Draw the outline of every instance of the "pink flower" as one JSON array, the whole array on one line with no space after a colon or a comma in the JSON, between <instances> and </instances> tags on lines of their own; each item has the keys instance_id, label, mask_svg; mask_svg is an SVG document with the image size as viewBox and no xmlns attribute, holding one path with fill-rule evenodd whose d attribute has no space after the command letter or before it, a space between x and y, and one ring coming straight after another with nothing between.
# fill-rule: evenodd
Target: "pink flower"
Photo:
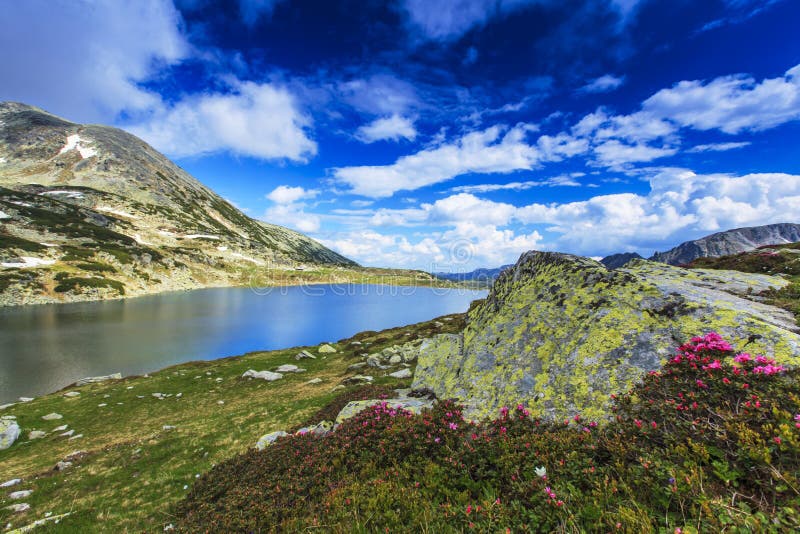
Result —
<instances>
[{"instance_id":1,"label":"pink flower","mask_svg":"<svg viewBox=\"0 0 800 534\"><path fill-rule=\"evenodd\" d=\"M655 421L652 421L651 424L652 428L655 429L656 429L658 425L657 424Z\"/></svg>"},{"instance_id":2,"label":"pink flower","mask_svg":"<svg viewBox=\"0 0 800 534\"><path fill-rule=\"evenodd\" d=\"M781 438L776 436L776 437L773 438L773 441L777 444L781 444Z\"/></svg>"},{"instance_id":3,"label":"pink flower","mask_svg":"<svg viewBox=\"0 0 800 534\"><path fill-rule=\"evenodd\" d=\"M702 380L698 379L696 379L696 382L697 386L703 389L707 389L708 387Z\"/></svg>"},{"instance_id":4,"label":"pink flower","mask_svg":"<svg viewBox=\"0 0 800 534\"><path fill-rule=\"evenodd\" d=\"M458 427L459 426L455 423L449 423L449 425L448 425L451 430L456 430Z\"/></svg>"},{"instance_id":5,"label":"pink flower","mask_svg":"<svg viewBox=\"0 0 800 534\"><path fill-rule=\"evenodd\" d=\"M713 362L709 364L702 367L705 370L712 370L721 369L721 364L719 360L714 360Z\"/></svg>"},{"instance_id":6,"label":"pink flower","mask_svg":"<svg viewBox=\"0 0 800 534\"><path fill-rule=\"evenodd\" d=\"M634 421L635 425L639 428L642 428L642 421L635 419Z\"/></svg>"},{"instance_id":7,"label":"pink flower","mask_svg":"<svg viewBox=\"0 0 800 534\"><path fill-rule=\"evenodd\" d=\"M734 362L739 363L743 363L751 361L752 358L751 358L750 354L746 353L740 353L734 357Z\"/></svg>"},{"instance_id":8,"label":"pink flower","mask_svg":"<svg viewBox=\"0 0 800 534\"><path fill-rule=\"evenodd\" d=\"M465 510L467 515L469 515L471 513L472 509L471 505L467 505Z\"/></svg>"}]
</instances>

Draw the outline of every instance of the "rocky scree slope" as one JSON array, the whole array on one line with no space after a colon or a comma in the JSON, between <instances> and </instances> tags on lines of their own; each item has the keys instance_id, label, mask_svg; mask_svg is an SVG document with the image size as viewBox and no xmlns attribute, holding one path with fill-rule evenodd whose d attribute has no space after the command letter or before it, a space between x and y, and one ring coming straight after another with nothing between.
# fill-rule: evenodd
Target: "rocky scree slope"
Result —
<instances>
[{"instance_id":1,"label":"rocky scree slope","mask_svg":"<svg viewBox=\"0 0 800 534\"><path fill-rule=\"evenodd\" d=\"M570 255L532 251L523 255L514 267L501 274L486 300L471 309L463 333L437 336L422 346L412 388L431 388L439 398L454 398L465 405L467 417L479 419L496 415L502 406L525 405L535 417L553 420L580 415L595 419L605 418L610 395L626 392L648 372L659 369L679 344L701 332L716 331L734 342L735 349L773 356L782 364L792 364L800 355L800 338L794 316L790 312L759 302L758 293L787 286L788 281L779 277L720 270L690 270L638 259L613 272L594 260Z\"/></svg>"},{"instance_id":2,"label":"rocky scree slope","mask_svg":"<svg viewBox=\"0 0 800 534\"><path fill-rule=\"evenodd\" d=\"M696 240L683 243L674 248L664 252L655 253L650 260L676 265L683 265L702 257L717 257L731 255L752 250L765 245L773 245L790 243L800 241L800 224L780 223L762 226L739 228L713 234Z\"/></svg>"},{"instance_id":3,"label":"rocky scree slope","mask_svg":"<svg viewBox=\"0 0 800 534\"><path fill-rule=\"evenodd\" d=\"M81 300L165 290L242 283L248 269L293 269L306 263L350 267L356 264L298 232L251 219L137 137L115 128L75 124L30 106L10 102L0 103L0 299L0 304L62 300Z\"/></svg>"}]
</instances>

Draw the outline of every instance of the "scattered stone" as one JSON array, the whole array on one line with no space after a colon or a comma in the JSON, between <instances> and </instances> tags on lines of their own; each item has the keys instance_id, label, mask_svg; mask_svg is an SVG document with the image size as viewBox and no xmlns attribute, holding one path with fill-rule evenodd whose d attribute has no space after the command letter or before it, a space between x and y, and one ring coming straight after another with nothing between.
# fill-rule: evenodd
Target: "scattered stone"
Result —
<instances>
[{"instance_id":1,"label":"scattered stone","mask_svg":"<svg viewBox=\"0 0 800 534\"><path fill-rule=\"evenodd\" d=\"M18 500L26 498L30 496L33 492L32 490L20 490L22 491L17 491L9 493L8 497L13 500Z\"/></svg>"},{"instance_id":2,"label":"scattered stone","mask_svg":"<svg viewBox=\"0 0 800 534\"><path fill-rule=\"evenodd\" d=\"M362 343L358 341L354 341L350 343L350 345L357 346L361 346L362 344Z\"/></svg>"},{"instance_id":3,"label":"scattered stone","mask_svg":"<svg viewBox=\"0 0 800 534\"><path fill-rule=\"evenodd\" d=\"M403 362L403 357L399 355L393 355L389 360L389 364L391 365L395 365L399 364Z\"/></svg>"},{"instance_id":4,"label":"scattered stone","mask_svg":"<svg viewBox=\"0 0 800 534\"><path fill-rule=\"evenodd\" d=\"M220 405L224 405L226 401L220 400L216 402L218 403L216 404Z\"/></svg>"},{"instance_id":5,"label":"scattered stone","mask_svg":"<svg viewBox=\"0 0 800 534\"><path fill-rule=\"evenodd\" d=\"M300 435L311 434L319 437L323 436L327 434L333 430L333 423L329 421L323 421L315 425L302 428L296 431L294 435Z\"/></svg>"},{"instance_id":6,"label":"scattered stone","mask_svg":"<svg viewBox=\"0 0 800 534\"><path fill-rule=\"evenodd\" d=\"M248 378L262 379L268 381L275 381L283 378L283 374L267 371L256 371L251 369L245 372L242 376L244 378L250 377Z\"/></svg>"},{"instance_id":7,"label":"scattered stone","mask_svg":"<svg viewBox=\"0 0 800 534\"><path fill-rule=\"evenodd\" d=\"M69 398L73 398L77 397L81 395L81 393L76 391L71 391L66 393L65 392L64 396Z\"/></svg>"},{"instance_id":8,"label":"scattered stone","mask_svg":"<svg viewBox=\"0 0 800 534\"><path fill-rule=\"evenodd\" d=\"M7 449L12 446L19 436L21 431L19 426L12 415L11 417L5 416L7 417L0 418L0 450Z\"/></svg>"},{"instance_id":9,"label":"scattered stone","mask_svg":"<svg viewBox=\"0 0 800 534\"><path fill-rule=\"evenodd\" d=\"M103 398L109 398L112 396L109 394L105 394L104 393Z\"/></svg>"},{"instance_id":10,"label":"scattered stone","mask_svg":"<svg viewBox=\"0 0 800 534\"><path fill-rule=\"evenodd\" d=\"M6 507L6 509L16 513L19 513L24 512L30 509L30 505L27 503L19 503L17 504L13 504L9 506Z\"/></svg>"},{"instance_id":11,"label":"scattered stone","mask_svg":"<svg viewBox=\"0 0 800 534\"><path fill-rule=\"evenodd\" d=\"M102 403L98 404L98 407L106 407L107 405L107 403Z\"/></svg>"},{"instance_id":12,"label":"scattered stone","mask_svg":"<svg viewBox=\"0 0 800 534\"><path fill-rule=\"evenodd\" d=\"M74 451L68 455L63 459L66 461L74 461L79 460L89 455L88 454L87 452L82 450L76 450L78 451Z\"/></svg>"},{"instance_id":13,"label":"scattered stone","mask_svg":"<svg viewBox=\"0 0 800 534\"><path fill-rule=\"evenodd\" d=\"M373 354L369 356L368 356L365 363L369 366L372 367L381 367L381 358L377 354Z\"/></svg>"},{"instance_id":14,"label":"scattered stone","mask_svg":"<svg viewBox=\"0 0 800 534\"><path fill-rule=\"evenodd\" d=\"M122 379L121 373L114 373L109 375L104 376L86 377L76 382L76 386L80 386L93 383L98 383L107 381L112 380L118 380Z\"/></svg>"},{"instance_id":15,"label":"scattered stone","mask_svg":"<svg viewBox=\"0 0 800 534\"><path fill-rule=\"evenodd\" d=\"M127 386L126 388L127 390L131 390L134 389L134 386Z\"/></svg>"},{"instance_id":16,"label":"scattered stone","mask_svg":"<svg viewBox=\"0 0 800 534\"><path fill-rule=\"evenodd\" d=\"M20 483L21 479L17 478L16 479L12 479L7 481L0 484L0 488L4 488L11 487Z\"/></svg>"},{"instance_id":17,"label":"scattered stone","mask_svg":"<svg viewBox=\"0 0 800 534\"><path fill-rule=\"evenodd\" d=\"M309 352L305 350L304 350L295 355L295 360L310 359L317 359L314 355Z\"/></svg>"},{"instance_id":18,"label":"scattered stone","mask_svg":"<svg viewBox=\"0 0 800 534\"><path fill-rule=\"evenodd\" d=\"M62 437L69 437L73 435L75 431L73 430L75 429L70 429L70 430L59 435Z\"/></svg>"},{"instance_id":19,"label":"scattered stone","mask_svg":"<svg viewBox=\"0 0 800 534\"><path fill-rule=\"evenodd\" d=\"M359 362L348 366L347 370L348 372L353 371L359 370L367 366L367 362Z\"/></svg>"},{"instance_id":20,"label":"scattered stone","mask_svg":"<svg viewBox=\"0 0 800 534\"><path fill-rule=\"evenodd\" d=\"M373 382L373 377L366 375L355 375L343 379L341 383L344 385L355 385L369 383Z\"/></svg>"},{"instance_id":21,"label":"scattered stone","mask_svg":"<svg viewBox=\"0 0 800 534\"><path fill-rule=\"evenodd\" d=\"M181 393L183 392L180 392L175 395L177 399L178 398L181 398L183 394Z\"/></svg>"},{"instance_id":22,"label":"scattered stone","mask_svg":"<svg viewBox=\"0 0 800 534\"><path fill-rule=\"evenodd\" d=\"M43 416L42 415L42 419L47 421L58 420L63 418L64 417L60 414L54 412Z\"/></svg>"},{"instance_id":23,"label":"scattered stone","mask_svg":"<svg viewBox=\"0 0 800 534\"><path fill-rule=\"evenodd\" d=\"M289 435L284 431L278 431L270 433L264 435L257 441L256 448L259 450L263 450L270 445L275 442L278 438L283 437Z\"/></svg>"},{"instance_id":24,"label":"scattered stone","mask_svg":"<svg viewBox=\"0 0 800 534\"><path fill-rule=\"evenodd\" d=\"M362 411L377 404L385 403L390 407L396 409L402 409L419 415L423 409L431 408L435 401L428 399L406 398L397 398L384 400L377 399L360 401L353 401L347 404L338 414L336 420L336 424L339 425L344 421L353 417Z\"/></svg>"},{"instance_id":25,"label":"scattered stone","mask_svg":"<svg viewBox=\"0 0 800 534\"><path fill-rule=\"evenodd\" d=\"M215 380L215 382L222 382L223 380L223 378L219 377L218 376Z\"/></svg>"},{"instance_id":26,"label":"scattered stone","mask_svg":"<svg viewBox=\"0 0 800 534\"><path fill-rule=\"evenodd\" d=\"M333 392L345 389L347 388L343 385L336 385L331 391Z\"/></svg>"},{"instance_id":27,"label":"scattered stone","mask_svg":"<svg viewBox=\"0 0 800 534\"><path fill-rule=\"evenodd\" d=\"M289 364L280 365L276 370L277 373L301 373L307 370L299 368L295 365Z\"/></svg>"},{"instance_id":28,"label":"scattered stone","mask_svg":"<svg viewBox=\"0 0 800 534\"><path fill-rule=\"evenodd\" d=\"M389 374L389 376L400 379L412 378L413 374L411 370L406 368Z\"/></svg>"},{"instance_id":29,"label":"scattered stone","mask_svg":"<svg viewBox=\"0 0 800 534\"><path fill-rule=\"evenodd\" d=\"M305 384L313 385L322 383L324 381L320 378L315 378L310 380Z\"/></svg>"},{"instance_id":30,"label":"scattered stone","mask_svg":"<svg viewBox=\"0 0 800 534\"><path fill-rule=\"evenodd\" d=\"M58 432L66 430L68 427L67 423L66 425L62 425L53 429L53 432Z\"/></svg>"},{"instance_id":31,"label":"scattered stone","mask_svg":"<svg viewBox=\"0 0 800 534\"><path fill-rule=\"evenodd\" d=\"M46 436L46 432L38 430L32 430L34 431L30 431L28 435L28 439L33 440L42 438Z\"/></svg>"},{"instance_id":32,"label":"scattered stone","mask_svg":"<svg viewBox=\"0 0 800 534\"><path fill-rule=\"evenodd\" d=\"M69 468L73 465L72 462L68 461L59 461L54 468L55 471L63 471Z\"/></svg>"},{"instance_id":33,"label":"scattered stone","mask_svg":"<svg viewBox=\"0 0 800 534\"><path fill-rule=\"evenodd\" d=\"M327 354L336 353L337 351L335 348L328 344L323 344L319 347L318 352L321 354Z\"/></svg>"},{"instance_id":34,"label":"scattered stone","mask_svg":"<svg viewBox=\"0 0 800 534\"><path fill-rule=\"evenodd\" d=\"M152 396L160 400L166 399L165 394L159 392L155 392L151 394L153 395Z\"/></svg>"},{"instance_id":35,"label":"scattered stone","mask_svg":"<svg viewBox=\"0 0 800 534\"><path fill-rule=\"evenodd\" d=\"M69 441L71 441L79 439L83 437L83 434L78 434L68 438Z\"/></svg>"},{"instance_id":36,"label":"scattered stone","mask_svg":"<svg viewBox=\"0 0 800 534\"><path fill-rule=\"evenodd\" d=\"M168 431L176 428L176 426L172 425L163 425L162 428L162 430Z\"/></svg>"},{"instance_id":37,"label":"scattered stone","mask_svg":"<svg viewBox=\"0 0 800 534\"><path fill-rule=\"evenodd\" d=\"M26 397L19 397L19 401L25 403L30 402L34 400L34 398Z\"/></svg>"}]
</instances>

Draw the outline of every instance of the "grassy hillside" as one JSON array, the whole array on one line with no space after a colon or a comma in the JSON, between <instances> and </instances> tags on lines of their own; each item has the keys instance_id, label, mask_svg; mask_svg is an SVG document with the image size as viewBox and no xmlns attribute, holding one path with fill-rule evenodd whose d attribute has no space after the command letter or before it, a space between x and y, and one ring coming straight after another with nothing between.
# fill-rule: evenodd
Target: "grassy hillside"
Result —
<instances>
[{"instance_id":1,"label":"grassy hillside","mask_svg":"<svg viewBox=\"0 0 800 534\"><path fill-rule=\"evenodd\" d=\"M0 452L0 483L19 477L24 482L0 492L0 526L20 527L51 514L72 514L49 527L58 532L161 532L166 525L177 522L172 510L204 472L223 461L254 446L260 436L271 431L293 429L330 404L340 405L345 398L376 392L352 387L333 391L346 376L357 373L346 369L363 353L379 351L384 347L463 328L462 316L458 315L407 327L378 332L366 332L334 345L339 352L297 362L294 357L302 348L256 353L214 361L183 364L146 376L72 388L1 410L0 416L15 415L24 433L11 448ZM288 362L307 369L306 373L288 374L276 383L240 378L247 369L268 370ZM405 386L410 382L383 376L388 371L375 373L375 387L393 388ZM22 501L10 500L8 492L33 489L32 495ZM24 501L32 506L28 512L14 513L4 507ZM62 471L53 470L58 461L72 461L72 466ZM42 439L28 439L29 432L36 430L48 432ZM64 416L60 420L42 420L50 412ZM308 384L314 377L323 380L318 384ZM64 396L73 391L81 393L75 397ZM74 429L72 437L60 435ZM154 393L169 395L161 400ZM67 430L53 430L67 424ZM305 347L316 355L316 348Z\"/></svg>"}]
</instances>

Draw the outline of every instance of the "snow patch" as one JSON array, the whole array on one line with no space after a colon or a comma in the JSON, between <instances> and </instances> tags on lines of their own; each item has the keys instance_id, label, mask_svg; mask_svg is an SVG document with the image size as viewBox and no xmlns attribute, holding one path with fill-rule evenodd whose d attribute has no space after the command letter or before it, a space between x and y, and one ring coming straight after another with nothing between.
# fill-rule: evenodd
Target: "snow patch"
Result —
<instances>
[{"instance_id":1,"label":"snow patch","mask_svg":"<svg viewBox=\"0 0 800 534\"><path fill-rule=\"evenodd\" d=\"M224 252L228 250L228 247L226 246L218 246L217 249L219 251Z\"/></svg>"},{"instance_id":2,"label":"snow patch","mask_svg":"<svg viewBox=\"0 0 800 534\"><path fill-rule=\"evenodd\" d=\"M23 207L34 207L33 204L32 204L22 201L11 200L10 203Z\"/></svg>"},{"instance_id":3,"label":"snow patch","mask_svg":"<svg viewBox=\"0 0 800 534\"><path fill-rule=\"evenodd\" d=\"M11 216L2 211L0 211L0 219L10 219L11 217Z\"/></svg>"},{"instance_id":4,"label":"snow patch","mask_svg":"<svg viewBox=\"0 0 800 534\"><path fill-rule=\"evenodd\" d=\"M7 163L7 161L4 157L0 157L0 164L3 163Z\"/></svg>"},{"instance_id":5,"label":"snow patch","mask_svg":"<svg viewBox=\"0 0 800 534\"><path fill-rule=\"evenodd\" d=\"M23 261L19 262L8 262L0 263L0 266L8 268L26 268L52 265L56 263L55 260L44 259L40 258L23 256L24 257L19 258Z\"/></svg>"},{"instance_id":6,"label":"snow patch","mask_svg":"<svg viewBox=\"0 0 800 534\"><path fill-rule=\"evenodd\" d=\"M219 237L214 235L198 234L192 234L188 235L184 235L183 238L188 239L208 239L217 240L221 239Z\"/></svg>"},{"instance_id":7,"label":"snow patch","mask_svg":"<svg viewBox=\"0 0 800 534\"><path fill-rule=\"evenodd\" d=\"M58 247L61 245L51 243L47 243L43 242L39 244L46 247Z\"/></svg>"},{"instance_id":8,"label":"snow patch","mask_svg":"<svg viewBox=\"0 0 800 534\"><path fill-rule=\"evenodd\" d=\"M41 196L45 195L60 196L65 196L68 198L80 199L84 198L84 194L80 192L75 191L61 190L57 190L53 191L47 191L39 194Z\"/></svg>"},{"instance_id":9,"label":"snow patch","mask_svg":"<svg viewBox=\"0 0 800 534\"><path fill-rule=\"evenodd\" d=\"M82 158L82 160L97 155L97 151L88 145L86 141L82 140L78 134L67 136L67 144L60 150L59 154L62 154L71 150L76 149L78 150Z\"/></svg>"},{"instance_id":10,"label":"snow patch","mask_svg":"<svg viewBox=\"0 0 800 534\"><path fill-rule=\"evenodd\" d=\"M94 209L101 212L108 213L122 217L127 218L134 219L138 219L138 217L134 215L124 211L109 207L105 206L96 206Z\"/></svg>"},{"instance_id":11,"label":"snow patch","mask_svg":"<svg viewBox=\"0 0 800 534\"><path fill-rule=\"evenodd\" d=\"M168 231L158 231L159 234L163 236L170 237L174 237L176 234L172 232Z\"/></svg>"}]
</instances>

